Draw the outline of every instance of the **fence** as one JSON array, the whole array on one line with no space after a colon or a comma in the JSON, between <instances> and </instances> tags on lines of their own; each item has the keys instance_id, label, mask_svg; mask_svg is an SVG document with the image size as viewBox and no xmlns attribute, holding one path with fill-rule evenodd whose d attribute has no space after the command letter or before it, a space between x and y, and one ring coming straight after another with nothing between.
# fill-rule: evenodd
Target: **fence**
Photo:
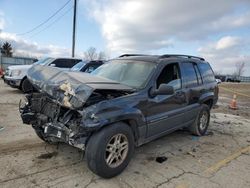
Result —
<instances>
[{"instance_id":1,"label":"fence","mask_svg":"<svg viewBox=\"0 0 250 188\"><path fill-rule=\"evenodd\" d=\"M0 69L1 67L4 71L8 66L15 65L25 65L32 64L36 61L38 60L34 58L20 57L9 57L1 56L0 54Z\"/></svg>"},{"instance_id":2,"label":"fence","mask_svg":"<svg viewBox=\"0 0 250 188\"><path fill-rule=\"evenodd\" d=\"M240 76L239 79L241 82L250 82L250 77L242 76Z\"/></svg>"}]
</instances>

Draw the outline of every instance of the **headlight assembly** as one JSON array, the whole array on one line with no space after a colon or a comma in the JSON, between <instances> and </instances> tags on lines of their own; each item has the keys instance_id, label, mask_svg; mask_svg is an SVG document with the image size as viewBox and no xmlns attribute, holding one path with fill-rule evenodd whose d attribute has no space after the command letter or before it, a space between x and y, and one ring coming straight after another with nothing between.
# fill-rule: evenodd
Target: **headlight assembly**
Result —
<instances>
[{"instance_id":1,"label":"headlight assembly","mask_svg":"<svg viewBox=\"0 0 250 188\"><path fill-rule=\"evenodd\" d=\"M21 72L20 70L13 70L12 69L11 74L13 77L18 76L22 73Z\"/></svg>"}]
</instances>

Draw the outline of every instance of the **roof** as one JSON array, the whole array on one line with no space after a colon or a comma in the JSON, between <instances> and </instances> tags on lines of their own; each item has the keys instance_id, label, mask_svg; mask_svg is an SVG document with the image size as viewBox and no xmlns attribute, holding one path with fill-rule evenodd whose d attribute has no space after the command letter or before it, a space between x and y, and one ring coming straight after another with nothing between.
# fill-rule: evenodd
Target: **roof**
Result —
<instances>
[{"instance_id":1,"label":"roof","mask_svg":"<svg viewBox=\"0 0 250 188\"><path fill-rule=\"evenodd\" d=\"M155 55L137 54L124 54L120 56L119 55L118 59L124 59L133 60L144 61L155 62L159 62L159 60L168 59L186 59L198 60L199 62L201 61L205 61L205 59L201 57L193 56L189 55L177 54L173 54Z\"/></svg>"}]
</instances>

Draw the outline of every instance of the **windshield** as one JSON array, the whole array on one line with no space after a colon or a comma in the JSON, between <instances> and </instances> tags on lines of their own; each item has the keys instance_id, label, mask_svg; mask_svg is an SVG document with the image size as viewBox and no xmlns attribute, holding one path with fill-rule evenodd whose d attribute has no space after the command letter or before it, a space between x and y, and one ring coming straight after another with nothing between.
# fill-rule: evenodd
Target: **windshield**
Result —
<instances>
[{"instance_id":1,"label":"windshield","mask_svg":"<svg viewBox=\"0 0 250 188\"><path fill-rule=\"evenodd\" d=\"M80 71L84 65L86 65L87 62L80 61L80 62L75 65L70 69L73 71Z\"/></svg>"},{"instance_id":2,"label":"windshield","mask_svg":"<svg viewBox=\"0 0 250 188\"><path fill-rule=\"evenodd\" d=\"M109 63L103 65L98 68L91 73L92 74L106 78L113 80L131 87L139 89L140 88L144 87L150 74L154 68L156 64L149 62L138 61L126 60L111 60L113 61L109 61Z\"/></svg>"},{"instance_id":3,"label":"windshield","mask_svg":"<svg viewBox=\"0 0 250 188\"><path fill-rule=\"evenodd\" d=\"M44 65L53 60L53 58L43 58L34 63L36 65Z\"/></svg>"}]
</instances>

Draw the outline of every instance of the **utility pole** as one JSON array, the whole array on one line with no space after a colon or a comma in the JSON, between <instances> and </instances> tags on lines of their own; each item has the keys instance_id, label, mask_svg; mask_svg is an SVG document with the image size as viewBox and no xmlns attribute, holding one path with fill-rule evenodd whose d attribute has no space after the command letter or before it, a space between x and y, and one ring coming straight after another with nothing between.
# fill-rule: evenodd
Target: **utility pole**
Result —
<instances>
[{"instance_id":1,"label":"utility pole","mask_svg":"<svg viewBox=\"0 0 250 188\"><path fill-rule=\"evenodd\" d=\"M77 9L77 0L74 0L74 7L73 22L73 28L72 43L72 57L76 56L75 55L75 39L76 25L76 15L77 11L76 13Z\"/></svg>"}]
</instances>

